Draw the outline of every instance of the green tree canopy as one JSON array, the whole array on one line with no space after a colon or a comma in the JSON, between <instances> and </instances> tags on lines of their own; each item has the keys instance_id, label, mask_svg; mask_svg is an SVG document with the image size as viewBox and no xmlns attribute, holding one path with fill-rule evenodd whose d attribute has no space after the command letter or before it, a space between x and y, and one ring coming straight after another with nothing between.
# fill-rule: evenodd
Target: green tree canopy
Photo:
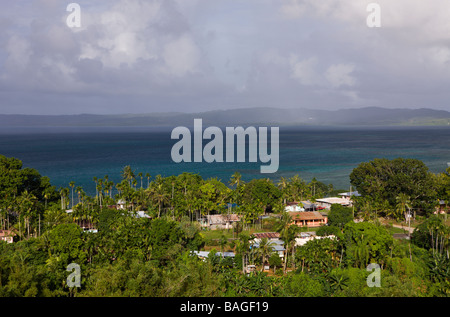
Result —
<instances>
[{"instance_id":1,"label":"green tree canopy","mask_svg":"<svg viewBox=\"0 0 450 317\"><path fill-rule=\"evenodd\" d=\"M343 240L346 247L347 258L349 261L357 266L364 267L373 262L381 265L385 264L387 258L393 245L393 236L383 227L370 222L361 222L357 223L353 222L349 222L344 226L343 235L344 235Z\"/></svg>"},{"instance_id":2,"label":"green tree canopy","mask_svg":"<svg viewBox=\"0 0 450 317\"><path fill-rule=\"evenodd\" d=\"M391 160L377 158L369 162L363 162L351 172L350 177L351 183L363 197L370 197L372 201L378 203L387 200L391 206L396 206L397 202L396 198L401 194L409 195L412 206L430 212L434 206L437 199L437 188L436 175L430 172L427 166L421 160L399 158Z\"/></svg>"},{"instance_id":3,"label":"green tree canopy","mask_svg":"<svg viewBox=\"0 0 450 317\"><path fill-rule=\"evenodd\" d=\"M346 223L347 223L353 220L353 213L352 208L346 207L339 204L333 204L330 209L330 211L328 215L328 222L329 226L334 226L338 227L342 229Z\"/></svg>"}]
</instances>

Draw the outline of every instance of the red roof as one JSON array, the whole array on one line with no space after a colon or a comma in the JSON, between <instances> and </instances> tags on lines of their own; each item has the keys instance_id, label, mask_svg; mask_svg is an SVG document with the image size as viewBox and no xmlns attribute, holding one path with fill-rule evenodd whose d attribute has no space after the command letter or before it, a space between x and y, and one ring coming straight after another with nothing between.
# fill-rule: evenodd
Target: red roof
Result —
<instances>
[{"instance_id":1,"label":"red roof","mask_svg":"<svg viewBox=\"0 0 450 317\"><path fill-rule=\"evenodd\" d=\"M281 235L277 232L263 232L259 233L253 233L254 237L259 239L266 238L270 239L279 238L280 236Z\"/></svg>"},{"instance_id":2,"label":"red roof","mask_svg":"<svg viewBox=\"0 0 450 317\"><path fill-rule=\"evenodd\" d=\"M16 235L13 231L9 230L0 230L0 237L11 237Z\"/></svg>"},{"instance_id":3,"label":"red roof","mask_svg":"<svg viewBox=\"0 0 450 317\"><path fill-rule=\"evenodd\" d=\"M320 214L321 213L315 212L292 212L290 214L293 220L309 220L324 219L325 217Z\"/></svg>"}]
</instances>

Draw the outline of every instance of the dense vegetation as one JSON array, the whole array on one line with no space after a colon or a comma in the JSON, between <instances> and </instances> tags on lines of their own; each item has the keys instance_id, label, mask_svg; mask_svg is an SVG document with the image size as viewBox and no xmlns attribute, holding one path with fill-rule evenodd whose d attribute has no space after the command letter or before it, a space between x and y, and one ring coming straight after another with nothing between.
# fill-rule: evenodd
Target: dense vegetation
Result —
<instances>
[{"instance_id":1,"label":"dense vegetation","mask_svg":"<svg viewBox=\"0 0 450 317\"><path fill-rule=\"evenodd\" d=\"M361 194L354 209L333 204L329 216L329 225L320 228L316 234L326 236L333 234L335 238L315 239L300 247L294 247L300 228L290 225L290 219L284 208L286 201L312 200L336 194L333 188L314 179L309 183L296 176L275 183L266 179L255 179L245 183L237 172L227 184L215 179L204 180L200 176L186 173L176 176L166 177L135 174L129 165L122 170L122 182L115 184L106 176L102 179L94 178L97 193L92 198L73 182L66 188L55 189L47 177L42 177L35 169L23 168L20 160L0 156L0 202L1 228L11 230L16 234L14 243L0 242L0 296L281 296L450 296L449 227L444 216L432 214L440 200L448 202L450 195L450 170L442 174L431 174L422 162L415 160L377 160L360 164L350 176L352 184ZM209 232L202 230L196 220L209 213L226 213L231 211L240 214L243 220L231 233L236 239L227 238L225 230L214 242L208 237ZM251 233L265 225L280 233L286 248L284 260L270 250L270 242L263 239L258 248L250 248ZM410 240L394 239L389 226L382 223L382 219L405 221L405 215L413 213L418 224ZM233 259L213 253L204 261L190 253L208 246L218 251L233 250L236 255ZM372 272L365 269L369 263L377 263L381 269L381 287L368 287L367 279ZM69 273L66 269L71 262L80 265L81 287L67 287ZM245 261L257 265L258 270L247 275L241 272ZM136 217L137 210L145 210L152 218ZM83 230L80 224L99 229L96 233ZM114 208L120 199L126 204L124 210ZM258 217L265 213L274 216L264 222ZM270 272L261 270L268 262L271 268Z\"/></svg>"}]
</instances>

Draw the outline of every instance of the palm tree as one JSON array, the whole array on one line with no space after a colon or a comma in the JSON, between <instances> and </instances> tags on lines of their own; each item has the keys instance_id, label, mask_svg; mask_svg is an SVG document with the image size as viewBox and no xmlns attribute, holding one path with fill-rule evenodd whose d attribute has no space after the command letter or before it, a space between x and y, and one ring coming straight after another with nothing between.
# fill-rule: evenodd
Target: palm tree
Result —
<instances>
[{"instance_id":1,"label":"palm tree","mask_svg":"<svg viewBox=\"0 0 450 317\"><path fill-rule=\"evenodd\" d=\"M287 189L289 184L286 178L285 177L281 177L280 180L277 185L279 186L277 187L281 190L284 204L286 204L287 196L288 196Z\"/></svg>"},{"instance_id":2,"label":"palm tree","mask_svg":"<svg viewBox=\"0 0 450 317\"><path fill-rule=\"evenodd\" d=\"M139 176L141 181L140 182L140 188L142 188L143 184L142 186L143 177L143 173L141 172L139 172L138 175Z\"/></svg>"},{"instance_id":3,"label":"palm tree","mask_svg":"<svg viewBox=\"0 0 450 317\"><path fill-rule=\"evenodd\" d=\"M285 246L284 267L284 271L286 271L287 262L288 256L289 251L293 250L295 246L295 239L297 232L298 234L299 227L292 225L292 217L286 212L284 212L274 228L280 234L280 238L284 241Z\"/></svg>"},{"instance_id":4,"label":"palm tree","mask_svg":"<svg viewBox=\"0 0 450 317\"><path fill-rule=\"evenodd\" d=\"M81 186L77 186L76 189L76 190L78 197L78 205L81 201L81 195L83 191L82 187Z\"/></svg>"},{"instance_id":5,"label":"palm tree","mask_svg":"<svg viewBox=\"0 0 450 317\"><path fill-rule=\"evenodd\" d=\"M286 253L285 262L285 269L286 271L286 266L288 262L288 255L290 251L292 254L292 259L294 259L294 254L296 243L296 238L298 233L300 229L299 227L295 225L290 225L292 226L289 226L287 231L284 237L283 236L283 240L285 244ZM294 262L294 268L295 266L295 260Z\"/></svg>"},{"instance_id":6,"label":"palm tree","mask_svg":"<svg viewBox=\"0 0 450 317\"><path fill-rule=\"evenodd\" d=\"M149 195L150 199L158 204L158 217L160 217L161 211L163 204L169 201L169 195L167 194L163 185L165 184L161 183L160 183L156 185L150 190Z\"/></svg>"},{"instance_id":7,"label":"palm tree","mask_svg":"<svg viewBox=\"0 0 450 317\"><path fill-rule=\"evenodd\" d=\"M221 250L222 256L222 260L224 257L224 251L225 247L228 243L228 240L224 234L222 233L221 237L219 239L219 245Z\"/></svg>"},{"instance_id":8,"label":"palm tree","mask_svg":"<svg viewBox=\"0 0 450 317\"><path fill-rule=\"evenodd\" d=\"M318 182L316 178L314 176L309 185L313 188L312 196L315 197L316 193L316 186Z\"/></svg>"},{"instance_id":9,"label":"palm tree","mask_svg":"<svg viewBox=\"0 0 450 317\"><path fill-rule=\"evenodd\" d=\"M250 245L251 236L246 233L242 233L240 234L239 235L239 239L236 243L236 251L241 254L242 254L242 266L243 272L245 275L246 271L246 267L245 263L248 262L248 257Z\"/></svg>"},{"instance_id":10,"label":"palm tree","mask_svg":"<svg viewBox=\"0 0 450 317\"><path fill-rule=\"evenodd\" d=\"M43 197L45 200L45 209L47 208L47 204L48 200L52 195L53 191L51 188L46 188L43 193L44 194Z\"/></svg>"},{"instance_id":11,"label":"palm tree","mask_svg":"<svg viewBox=\"0 0 450 317\"><path fill-rule=\"evenodd\" d=\"M64 210L66 209L68 204L66 200L68 197L69 192L68 188L62 188L62 186L59 190L59 191L61 198L61 209Z\"/></svg>"},{"instance_id":12,"label":"palm tree","mask_svg":"<svg viewBox=\"0 0 450 317\"><path fill-rule=\"evenodd\" d=\"M266 238L262 238L260 241L258 251L259 254L262 258L262 266L261 271L263 271L266 261L270 256L273 252L273 247L274 243L268 240L270 239Z\"/></svg>"},{"instance_id":13,"label":"palm tree","mask_svg":"<svg viewBox=\"0 0 450 317\"><path fill-rule=\"evenodd\" d=\"M388 214L390 209L391 209L391 206L388 200L383 200L379 205L379 209L382 214Z\"/></svg>"},{"instance_id":14,"label":"palm tree","mask_svg":"<svg viewBox=\"0 0 450 317\"><path fill-rule=\"evenodd\" d=\"M29 193L26 189L20 196L18 200L21 211L25 214L25 218L28 238L30 234L30 219L33 215L33 211L35 211L35 207L37 202L38 202L37 198L31 193ZM20 215L19 217L19 224L20 222ZM20 223L19 225L19 230L20 228Z\"/></svg>"},{"instance_id":15,"label":"palm tree","mask_svg":"<svg viewBox=\"0 0 450 317\"><path fill-rule=\"evenodd\" d=\"M98 178L97 177L93 177L93 181L95 182L96 194L96 199L98 199L98 189L97 191Z\"/></svg>"},{"instance_id":16,"label":"palm tree","mask_svg":"<svg viewBox=\"0 0 450 317\"><path fill-rule=\"evenodd\" d=\"M76 182L72 181L69 183L69 187L70 186L72 190L71 189L72 195L71 204L71 208L73 208L73 199L74 201L73 196L73 188L74 190L75 183Z\"/></svg>"},{"instance_id":17,"label":"palm tree","mask_svg":"<svg viewBox=\"0 0 450 317\"><path fill-rule=\"evenodd\" d=\"M151 175L148 173L146 173L145 176L147 179L147 190L150 186L150 180L149 182Z\"/></svg>"},{"instance_id":18,"label":"palm tree","mask_svg":"<svg viewBox=\"0 0 450 317\"><path fill-rule=\"evenodd\" d=\"M396 215L397 219L400 219L401 215L404 215L406 220L408 219L407 216L406 210L411 208L411 204L410 197L404 193L400 193L396 198L397 204L396 209L397 213Z\"/></svg>"},{"instance_id":19,"label":"palm tree","mask_svg":"<svg viewBox=\"0 0 450 317\"><path fill-rule=\"evenodd\" d=\"M289 185L291 197L294 201L303 200L304 195L307 193L308 188L305 182L298 176L300 175L295 175L289 179Z\"/></svg>"},{"instance_id":20,"label":"palm tree","mask_svg":"<svg viewBox=\"0 0 450 317\"><path fill-rule=\"evenodd\" d=\"M347 287L350 279L349 278L345 273L344 271L338 270L334 270L327 276L330 280L330 286L332 287L333 291L341 291Z\"/></svg>"},{"instance_id":21,"label":"palm tree","mask_svg":"<svg viewBox=\"0 0 450 317\"><path fill-rule=\"evenodd\" d=\"M124 167L121 173L122 174L122 178L128 181L131 188L132 181L135 177L134 171L132 169L130 165L128 165Z\"/></svg>"},{"instance_id":22,"label":"palm tree","mask_svg":"<svg viewBox=\"0 0 450 317\"><path fill-rule=\"evenodd\" d=\"M286 235L289 227L292 223L292 218L289 213L285 212L283 212L280 219L277 222L275 226L275 230L279 233L281 237Z\"/></svg>"},{"instance_id":23,"label":"palm tree","mask_svg":"<svg viewBox=\"0 0 450 317\"><path fill-rule=\"evenodd\" d=\"M236 185L236 187L239 187L241 185L242 181L242 176L239 172L235 172L232 176L229 183L232 186Z\"/></svg>"}]
</instances>

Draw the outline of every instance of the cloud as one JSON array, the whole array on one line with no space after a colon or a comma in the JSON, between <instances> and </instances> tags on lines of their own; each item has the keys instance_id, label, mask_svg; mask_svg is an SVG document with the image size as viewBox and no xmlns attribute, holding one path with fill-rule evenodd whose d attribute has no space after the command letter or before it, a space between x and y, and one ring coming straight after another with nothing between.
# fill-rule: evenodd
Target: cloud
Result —
<instances>
[{"instance_id":1,"label":"cloud","mask_svg":"<svg viewBox=\"0 0 450 317\"><path fill-rule=\"evenodd\" d=\"M378 106L397 107L426 106L448 109L450 74L450 21L445 13L450 12L450 2L442 0L423 1L419 0L375 1L381 5L382 28L369 28L366 24L368 0L256 0L240 1L218 0L147 0L79 1L81 9L81 28L68 28L66 5L56 0L16 0L0 12L0 96L0 112L48 113L187 111L263 106L331 108L354 106Z\"/></svg>"},{"instance_id":2,"label":"cloud","mask_svg":"<svg viewBox=\"0 0 450 317\"><path fill-rule=\"evenodd\" d=\"M333 88L337 88L341 86L354 86L356 83L356 79L350 75L355 70L355 66L351 64L338 64L336 65L331 65L327 70L325 74L326 78Z\"/></svg>"},{"instance_id":3,"label":"cloud","mask_svg":"<svg viewBox=\"0 0 450 317\"><path fill-rule=\"evenodd\" d=\"M309 58L298 62L298 57L295 55L291 55L290 60L290 64L292 68L292 78L296 79L303 85L312 85L321 84L321 80L320 76L317 72L316 68L318 63L318 59L314 57Z\"/></svg>"}]
</instances>

